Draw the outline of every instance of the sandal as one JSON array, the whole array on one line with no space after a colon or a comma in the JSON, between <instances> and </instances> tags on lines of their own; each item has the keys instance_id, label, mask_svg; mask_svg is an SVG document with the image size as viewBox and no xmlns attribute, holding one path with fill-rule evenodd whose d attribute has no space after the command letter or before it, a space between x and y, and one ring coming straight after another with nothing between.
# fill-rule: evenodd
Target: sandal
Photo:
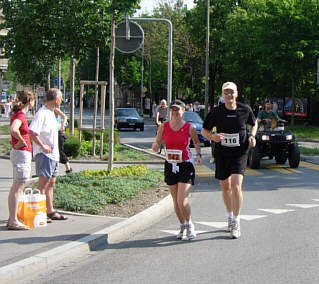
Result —
<instances>
[{"instance_id":1,"label":"sandal","mask_svg":"<svg viewBox=\"0 0 319 284\"><path fill-rule=\"evenodd\" d=\"M56 211L55 211L51 213L49 213L48 212L47 217L53 220L66 220L69 218L67 217L66 217Z\"/></svg>"},{"instance_id":2,"label":"sandal","mask_svg":"<svg viewBox=\"0 0 319 284\"><path fill-rule=\"evenodd\" d=\"M20 224L16 223L12 225L8 224L7 225L8 230L27 230L31 229L27 226L23 224Z\"/></svg>"}]
</instances>

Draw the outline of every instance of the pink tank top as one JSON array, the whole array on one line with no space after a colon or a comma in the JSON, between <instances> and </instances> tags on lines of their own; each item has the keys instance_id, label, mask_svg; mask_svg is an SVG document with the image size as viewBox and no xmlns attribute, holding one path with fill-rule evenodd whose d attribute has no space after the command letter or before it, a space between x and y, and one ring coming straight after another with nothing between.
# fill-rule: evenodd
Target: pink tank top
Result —
<instances>
[{"instance_id":1,"label":"pink tank top","mask_svg":"<svg viewBox=\"0 0 319 284\"><path fill-rule=\"evenodd\" d=\"M166 121L165 123L164 121L163 139L167 149L171 149L180 150L182 151L182 161L186 161L192 158L192 154L189 147L191 137L190 136L190 126L191 126L189 122L185 122L183 126L177 131L172 130L170 126L169 121Z\"/></svg>"}]
</instances>

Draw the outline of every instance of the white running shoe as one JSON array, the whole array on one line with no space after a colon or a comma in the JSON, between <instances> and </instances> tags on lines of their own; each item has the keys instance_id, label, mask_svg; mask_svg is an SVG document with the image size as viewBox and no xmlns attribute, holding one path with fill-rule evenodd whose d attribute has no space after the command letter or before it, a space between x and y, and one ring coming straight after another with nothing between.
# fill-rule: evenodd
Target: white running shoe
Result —
<instances>
[{"instance_id":1,"label":"white running shoe","mask_svg":"<svg viewBox=\"0 0 319 284\"><path fill-rule=\"evenodd\" d=\"M195 238L196 237L196 233L195 231L194 224L192 223L190 223L186 225L187 233L188 240L191 240Z\"/></svg>"},{"instance_id":2,"label":"white running shoe","mask_svg":"<svg viewBox=\"0 0 319 284\"><path fill-rule=\"evenodd\" d=\"M232 239L237 239L241 236L240 227L240 223L235 221L233 221L232 224L232 226L230 234Z\"/></svg>"},{"instance_id":3,"label":"white running shoe","mask_svg":"<svg viewBox=\"0 0 319 284\"><path fill-rule=\"evenodd\" d=\"M180 226L180 230L176 237L178 240L184 239L183 238L186 227L186 225L185 224L181 224Z\"/></svg>"},{"instance_id":4,"label":"white running shoe","mask_svg":"<svg viewBox=\"0 0 319 284\"><path fill-rule=\"evenodd\" d=\"M229 216L228 219L228 221L227 232L231 232L232 228L232 226L233 218Z\"/></svg>"}]
</instances>

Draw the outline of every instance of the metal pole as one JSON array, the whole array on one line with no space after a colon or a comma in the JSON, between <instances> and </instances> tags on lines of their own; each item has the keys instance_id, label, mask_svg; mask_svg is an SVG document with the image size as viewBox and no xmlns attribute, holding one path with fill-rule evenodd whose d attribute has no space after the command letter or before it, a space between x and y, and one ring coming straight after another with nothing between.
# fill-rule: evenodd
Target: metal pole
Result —
<instances>
[{"instance_id":1,"label":"metal pole","mask_svg":"<svg viewBox=\"0 0 319 284\"><path fill-rule=\"evenodd\" d=\"M140 21L147 21L160 22L164 22L168 24L169 31L168 50L168 72L167 91L167 102L169 106L172 100L172 52L173 46L172 39L173 37L172 32L173 30L171 21L167 19L161 18L136 18L132 17L134 18L129 18L129 20Z\"/></svg>"},{"instance_id":2,"label":"metal pole","mask_svg":"<svg viewBox=\"0 0 319 284\"><path fill-rule=\"evenodd\" d=\"M143 83L144 77L143 79L144 65L144 42L142 46L142 51L141 66L141 102L140 100L141 108L141 113L143 116Z\"/></svg>"},{"instance_id":3,"label":"metal pole","mask_svg":"<svg viewBox=\"0 0 319 284\"><path fill-rule=\"evenodd\" d=\"M207 0L207 15L206 20L207 18L206 27L206 49L205 68L205 118L208 112L208 105L209 87L209 43L210 25L210 0Z\"/></svg>"}]
</instances>

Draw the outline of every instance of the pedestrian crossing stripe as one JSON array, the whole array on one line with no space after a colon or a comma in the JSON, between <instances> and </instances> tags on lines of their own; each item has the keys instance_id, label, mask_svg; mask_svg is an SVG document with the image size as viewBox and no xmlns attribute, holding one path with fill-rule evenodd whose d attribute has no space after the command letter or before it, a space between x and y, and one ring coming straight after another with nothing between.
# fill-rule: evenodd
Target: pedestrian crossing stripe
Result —
<instances>
[{"instance_id":1,"label":"pedestrian crossing stripe","mask_svg":"<svg viewBox=\"0 0 319 284\"><path fill-rule=\"evenodd\" d=\"M319 199L311 199L314 201L319 201Z\"/></svg>"},{"instance_id":2,"label":"pedestrian crossing stripe","mask_svg":"<svg viewBox=\"0 0 319 284\"><path fill-rule=\"evenodd\" d=\"M294 211L296 210L292 209L256 209L258 210L267 212L275 214L281 214Z\"/></svg>"},{"instance_id":3,"label":"pedestrian crossing stripe","mask_svg":"<svg viewBox=\"0 0 319 284\"><path fill-rule=\"evenodd\" d=\"M194 223L201 224L207 226L213 227L221 229L222 228L224 228L228 226L228 223L226 222L196 222Z\"/></svg>"},{"instance_id":4,"label":"pedestrian crossing stripe","mask_svg":"<svg viewBox=\"0 0 319 284\"><path fill-rule=\"evenodd\" d=\"M307 209L308 208L318 207L319 205L319 204L287 204L285 205L295 207Z\"/></svg>"},{"instance_id":5,"label":"pedestrian crossing stripe","mask_svg":"<svg viewBox=\"0 0 319 284\"><path fill-rule=\"evenodd\" d=\"M249 221L261 218L267 217L267 215L240 215L240 219L246 220Z\"/></svg>"}]
</instances>

